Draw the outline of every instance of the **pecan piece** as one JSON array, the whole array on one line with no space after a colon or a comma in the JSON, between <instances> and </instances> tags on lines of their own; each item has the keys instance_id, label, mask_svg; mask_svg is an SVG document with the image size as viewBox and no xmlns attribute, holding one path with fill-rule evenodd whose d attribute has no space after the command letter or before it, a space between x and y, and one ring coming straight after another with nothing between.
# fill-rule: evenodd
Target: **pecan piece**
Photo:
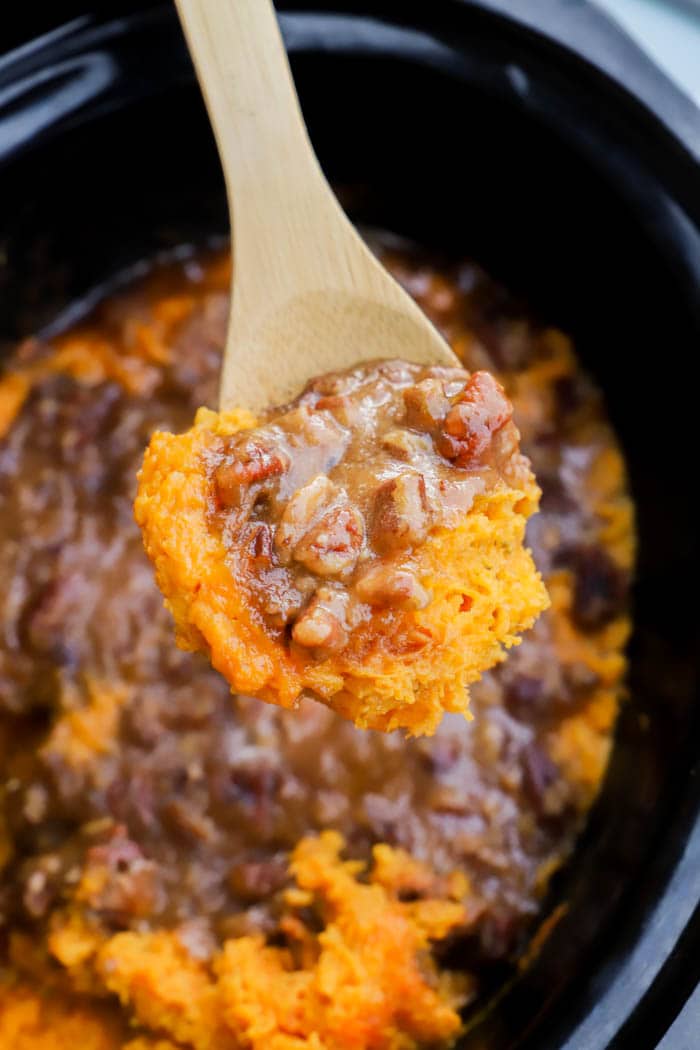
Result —
<instances>
[{"instance_id":1,"label":"pecan piece","mask_svg":"<svg viewBox=\"0 0 700 1050\"><path fill-rule=\"evenodd\" d=\"M445 458L454 462L457 467L472 467L484 454L490 445L492 436L508 422L512 415L512 408L499 383L488 372L475 372L468 381L464 389L446 415L443 427L436 440L436 448Z\"/></svg>"},{"instance_id":2,"label":"pecan piece","mask_svg":"<svg viewBox=\"0 0 700 1050\"><path fill-rule=\"evenodd\" d=\"M412 608L425 608L431 597L413 573L405 569L399 569L390 564L380 561L369 568L356 582L355 591L359 600L375 607L384 607L397 605Z\"/></svg>"},{"instance_id":3,"label":"pecan piece","mask_svg":"<svg viewBox=\"0 0 700 1050\"><path fill-rule=\"evenodd\" d=\"M218 500L223 507L239 507L244 503L243 494L250 486L261 483L285 473L289 466L289 457L280 449L270 448L258 441L248 440L235 446L232 451L233 458L219 466L215 472L214 478Z\"/></svg>"},{"instance_id":4,"label":"pecan piece","mask_svg":"<svg viewBox=\"0 0 700 1050\"><path fill-rule=\"evenodd\" d=\"M325 509L329 507L340 493L339 488L324 475L318 475L297 491L287 503L276 530L274 542L278 554L283 564L289 563L292 559L295 546L318 519Z\"/></svg>"},{"instance_id":5,"label":"pecan piece","mask_svg":"<svg viewBox=\"0 0 700 1050\"><path fill-rule=\"evenodd\" d=\"M312 572L322 576L346 575L354 569L362 549L364 538L364 520L359 510L348 503L342 503L331 507L303 537L294 549L294 558Z\"/></svg>"},{"instance_id":6,"label":"pecan piece","mask_svg":"<svg viewBox=\"0 0 700 1050\"><path fill-rule=\"evenodd\" d=\"M360 413L359 408L356 402L346 395L337 394L335 395L327 395L320 398L316 404L316 410L329 412L344 426L352 426L358 422Z\"/></svg>"},{"instance_id":7,"label":"pecan piece","mask_svg":"<svg viewBox=\"0 0 700 1050\"><path fill-rule=\"evenodd\" d=\"M271 561L273 550L273 539L271 526L262 522L249 522L240 531L240 545L253 561L267 563Z\"/></svg>"},{"instance_id":8,"label":"pecan piece","mask_svg":"<svg viewBox=\"0 0 700 1050\"><path fill-rule=\"evenodd\" d=\"M406 548L420 543L427 535L430 523L430 514L426 493L425 479L421 474L405 473L382 483L375 495L374 500L372 526L372 540L377 550L384 551Z\"/></svg>"},{"instance_id":9,"label":"pecan piece","mask_svg":"<svg viewBox=\"0 0 700 1050\"><path fill-rule=\"evenodd\" d=\"M282 858L273 858L265 860L257 860L241 861L234 865L229 873L227 881L232 892L240 899L248 903L264 900L271 897L276 892L283 887L289 878L287 865Z\"/></svg>"},{"instance_id":10,"label":"pecan piece","mask_svg":"<svg viewBox=\"0 0 700 1050\"><path fill-rule=\"evenodd\" d=\"M438 486L440 497L440 505L441 519L443 523L449 523L466 514L473 504L475 497L485 489L485 482L480 478L474 475L454 480L448 479L441 479Z\"/></svg>"},{"instance_id":11,"label":"pecan piece","mask_svg":"<svg viewBox=\"0 0 700 1050\"><path fill-rule=\"evenodd\" d=\"M106 843L89 848L86 854L84 870L77 893L78 899L84 900L94 910L117 918L121 921L127 921L132 918L147 918L159 912L163 905L163 891L159 868L155 863L145 858L139 846L127 836L126 829L120 825L116 825Z\"/></svg>"},{"instance_id":12,"label":"pecan piece","mask_svg":"<svg viewBox=\"0 0 700 1050\"><path fill-rule=\"evenodd\" d=\"M293 558L311 571L322 576L346 574L354 568L364 543L364 520L359 510L351 505L345 492L323 475L319 475L295 493L286 506L275 535L275 547L282 563L287 565Z\"/></svg>"},{"instance_id":13,"label":"pecan piece","mask_svg":"<svg viewBox=\"0 0 700 1050\"><path fill-rule=\"evenodd\" d=\"M347 643L348 637L346 622L347 594L335 591L327 587L321 587L293 626L292 637L296 643L306 648L320 648L333 651L341 650Z\"/></svg>"},{"instance_id":14,"label":"pecan piece","mask_svg":"<svg viewBox=\"0 0 700 1050\"><path fill-rule=\"evenodd\" d=\"M445 393L444 386L439 380L432 378L427 378L404 391L403 395L406 411L406 421L408 425L421 430L431 430L440 424L450 409L450 402Z\"/></svg>"},{"instance_id":15,"label":"pecan piece","mask_svg":"<svg viewBox=\"0 0 700 1050\"><path fill-rule=\"evenodd\" d=\"M396 428L388 431L382 436L382 445L385 450L398 459L409 461L413 458L432 450L432 441L427 435L419 434L413 431L401 428Z\"/></svg>"}]
</instances>

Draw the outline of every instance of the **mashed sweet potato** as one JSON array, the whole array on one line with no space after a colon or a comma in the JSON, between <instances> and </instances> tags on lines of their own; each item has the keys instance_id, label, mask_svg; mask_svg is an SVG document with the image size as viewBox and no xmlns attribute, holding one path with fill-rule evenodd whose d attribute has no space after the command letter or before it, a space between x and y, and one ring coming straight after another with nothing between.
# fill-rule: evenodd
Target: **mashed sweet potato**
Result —
<instances>
[{"instance_id":1,"label":"mashed sweet potato","mask_svg":"<svg viewBox=\"0 0 700 1050\"><path fill-rule=\"evenodd\" d=\"M445 711L467 713L469 684L502 659L548 603L544 586L524 542L526 520L538 507L539 491L526 459L519 454L509 403L487 373L469 374L458 369L426 369L390 362L316 380L295 403L270 413L259 427L246 413L199 411L193 428L180 436L159 432L152 437L140 475L135 513L183 648L204 651L235 690L290 708L308 692L360 727L389 731L403 726L413 735L433 733Z\"/></svg>"},{"instance_id":2,"label":"mashed sweet potato","mask_svg":"<svg viewBox=\"0 0 700 1050\"><path fill-rule=\"evenodd\" d=\"M0 982L0 1047L4 1050L121 1050L125 1047L127 1027L113 1013L85 1000L54 996L39 991L33 986L10 979ZM135 1050L130 1042L128 1050Z\"/></svg>"},{"instance_id":3,"label":"mashed sweet potato","mask_svg":"<svg viewBox=\"0 0 700 1050\"><path fill-rule=\"evenodd\" d=\"M402 851L377 845L372 868L368 873L363 862L342 860L343 841L338 833L330 832L300 841L292 855L289 869L294 881L286 892L280 926L286 946L270 946L260 934L229 939L211 960L196 956L176 931L123 932L110 936L84 932L69 911L57 923L50 954L78 989L117 995L133 1026L153 1034L128 1043L128 1050L162 1049L170 1044L156 1041L163 1033L188 1050L402 1050L449 1041L460 1030L459 1006L470 996L469 978L438 971L429 949L467 921L468 883L457 873L441 880ZM118 1023L83 1000L38 995L23 985L10 985L0 996L0 1046L9 1050L74 1050L111 1050L124 1045Z\"/></svg>"}]
</instances>

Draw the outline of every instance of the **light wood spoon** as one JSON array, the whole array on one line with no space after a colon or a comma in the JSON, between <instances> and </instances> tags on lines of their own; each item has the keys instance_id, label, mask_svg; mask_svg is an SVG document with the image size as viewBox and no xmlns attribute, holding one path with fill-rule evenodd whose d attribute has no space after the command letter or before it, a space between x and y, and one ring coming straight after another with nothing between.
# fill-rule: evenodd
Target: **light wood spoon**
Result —
<instances>
[{"instance_id":1,"label":"light wood spoon","mask_svg":"<svg viewBox=\"0 0 700 1050\"><path fill-rule=\"evenodd\" d=\"M326 372L351 367L366 359L395 357L426 364L458 364L456 357L423 313L371 254L343 212L321 171L306 131L271 0L175 0L213 126L225 175L233 238L234 268L232 303L220 390L220 407L242 406L257 411L296 396L310 377Z\"/></svg>"}]
</instances>

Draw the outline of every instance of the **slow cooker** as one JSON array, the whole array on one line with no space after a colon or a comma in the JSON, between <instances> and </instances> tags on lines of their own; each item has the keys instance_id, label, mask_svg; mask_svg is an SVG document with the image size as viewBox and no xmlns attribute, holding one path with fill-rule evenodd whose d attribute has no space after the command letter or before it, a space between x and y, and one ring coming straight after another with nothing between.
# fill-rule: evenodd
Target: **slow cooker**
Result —
<instances>
[{"instance_id":1,"label":"slow cooker","mask_svg":"<svg viewBox=\"0 0 700 1050\"><path fill-rule=\"evenodd\" d=\"M541 315L574 334L583 361L599 382L627 456L638 511L639 551L629 688L605 785L572 862L555 879L544 913L565 902L563 916L529 967L511 976L468 1023L462 1050L587 1050L654 1047L689 999L700 978L700 709L697 702L697 614L693 598L697 551L694 454L698 413L692 368L700 341L700 114L618 28L591 5L560 0L365 0L279 3L278 8L309 130L322 163L336 183L355 186L353 218L388 227L426 243L468 252L530 301ZM0 344L7 346L37 329L49 330L86 310L114 273L169 246L226 232L227 218L219 160L174 11L169 5L59 6L37 39L19 14L8 39L19 44L0 61ZM685 1029L700 1047L697 997L686 1008Z\"/></svg>"}]
</instances>

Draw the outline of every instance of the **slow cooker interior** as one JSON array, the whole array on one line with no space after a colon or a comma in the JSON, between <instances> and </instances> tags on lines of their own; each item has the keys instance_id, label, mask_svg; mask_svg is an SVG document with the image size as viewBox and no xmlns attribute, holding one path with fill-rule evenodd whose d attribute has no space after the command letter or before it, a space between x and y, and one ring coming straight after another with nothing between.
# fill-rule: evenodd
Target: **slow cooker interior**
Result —
<instances>
[{"instance_id":1,"label":"slow cooker interior","mask_svg":"<svg viewBox=\"0 0 700 1050\"><path fill-rule=\"evenodd\" d=\"M486 1016L475 1019L463 1045L497 1048L518 1045L529 1029L544 1047L543 1015L566 1026L587 1009L622 962L656 890L663 885L681 847L683 831L674 821L684 807L694 816L687 789L693 718L693 611L690 596L677 581L690 580L695 540L691 502L693 429L692 388L682 377L700 334L683 282L674 268L666 229L656 238L643 224L623 188L571 149L557 133L483 86L442 72L414 58L301 50L295 56L295 73L311 133L323 164L338 183L363 187L350 195L355 218L377 223L427 243L469 254L523 295L547 318L573 333L585 364L598 378L627 453L639 513L640 553L629 704L620 723L618 745L605 787L575 860L555 882L551 903L564 899L570 906L533 967L510 986ZM226 233L226 211L219 166L204 111L192 82L178 78L153 96L75 124L7 167L2 176L4 253L10 265L0 271L0 340L10 342L49 323L123 269L169 246Z\"/></svg>"}]
</instances>

